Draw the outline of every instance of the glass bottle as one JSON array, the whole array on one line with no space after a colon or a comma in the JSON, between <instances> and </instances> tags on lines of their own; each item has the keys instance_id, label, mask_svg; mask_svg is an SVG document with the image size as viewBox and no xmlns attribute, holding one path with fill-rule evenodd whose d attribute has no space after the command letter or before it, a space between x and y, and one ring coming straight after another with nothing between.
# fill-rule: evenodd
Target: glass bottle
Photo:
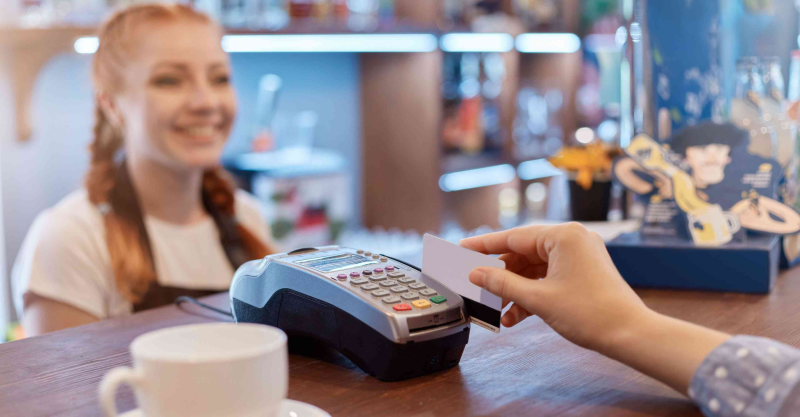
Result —
<instances>
[{"instance_id":1,"label":"glass bottle","mask_svg":"<svg viewBox=\"0 0 800 417\"><path fill-rule=\"evenodd\" d=\"M800 100L800 49L796 50L793 50L791 56L791 62L789 72L789 83L787 95L787 99L791 102Z\"/></svg>"},{"instance_id":2,"label":"glass bottle","mask_svg":"<svg viewBox=\"0 0 800 417\"><path fill-rule=\"evenodd\" d=\"M769 57L762 60L762 71L765 91L763 103L765 121L772 124L778 140L777 159L782 167L786 167L794 157L796 146L796 126L788 118L786 112L786 106L784 94L785 88L779 57Z\"/></svg>"},{"instance_id":3,"label":"glass bottle","mask_svg":"<svg viewBox=\"0 0 800 417\"><path fill-rule=\"evenodd\" d=\"M735 90L734 97L731 101L730 121L740 128L750 132L750 143L747 149L749 153L772 159L777 158L778 144L776 132L772 125L764 120L764 84L759 71L758 60L754 57L740 58L736 65Z\"/></svg>"}]
</instances>

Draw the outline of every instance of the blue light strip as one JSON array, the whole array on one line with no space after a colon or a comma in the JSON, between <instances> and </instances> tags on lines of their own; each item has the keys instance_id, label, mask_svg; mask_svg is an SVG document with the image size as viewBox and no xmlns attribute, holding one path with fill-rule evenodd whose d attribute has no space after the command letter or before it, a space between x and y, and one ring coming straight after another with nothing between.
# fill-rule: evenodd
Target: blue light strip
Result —
<instances>
[{"instance_id":1,"label":"blue light strip","mask_svg":"<svg viewBox=\"0 0 800 417\"><path fill-rule=\"evenodd\" d=\"M526 33L519 35L516 39L516 47L519 52L526 53L572 53L578 51L581 46L581 40L577 35L570 33Z\"/></svg>"},{"instance_id":2,"label":"blue light strip","mask_svg":"<svg viewBox=\"0 0 800 417\"><path fill-rule=\"evenodd\" d=\"M538 159L520 163L517 169L517 174L521 180L531 180L559 175L563 173L562 171L554 167L550 162L545 159Z\"/></svg>"},{"instance_id":3,"label":"blue light strip","mask_svg":"<svg viewBox=\"0 0 800 417\"><path fill-rule=\"evenodd\" d=\"M357 53L404 52L431 52L437 49L437 38L431 34L357 34L287 35L277 34L275 35L227 35L223 37L222 44L225 51L230 53L243 52L341 52Z\"/></svg>"},{"instance_id":4,"label":"blue light strip","mask_svg":"<svg viewBox=\"0 0 800 417\"><path fill-rule=\"evenodd\" d=\"M439 186L442 191L450 192L502 184L512 181L517 176L514 167L508 164L487 167L450 173L442 175L439 180Z\"/></svg>"},{"instance_id":5,"label":"blue light strip","mask_svg":"<svg viewBox=\"0 0 800 417\"><path fill-rule=\"evenodd\" d=\"M514 39L511 35L504 33L450 33L442 36L440 40L440 46L443 51L448 52L508 52L514 48Z\"/></svg>"}]
</instances>

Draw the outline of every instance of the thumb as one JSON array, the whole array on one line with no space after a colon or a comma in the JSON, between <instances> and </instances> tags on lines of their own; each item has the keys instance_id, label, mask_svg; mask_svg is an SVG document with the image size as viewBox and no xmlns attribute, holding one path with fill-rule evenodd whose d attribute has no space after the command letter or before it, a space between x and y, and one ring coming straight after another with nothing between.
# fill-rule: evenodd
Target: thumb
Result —
<instances>
[{"instance_id":1,"label":"thumb","mask_svg":"<svg viewBox=\"0 0 800 417\"><path fill-rule=\"evenodd\" d=\"M486 267L479 267L472 270L469 275L470 282L504 299L525 305L529 304L529 299L531 293L540 282L526 278L502 268Z\"/></svg>"}]
</instances>

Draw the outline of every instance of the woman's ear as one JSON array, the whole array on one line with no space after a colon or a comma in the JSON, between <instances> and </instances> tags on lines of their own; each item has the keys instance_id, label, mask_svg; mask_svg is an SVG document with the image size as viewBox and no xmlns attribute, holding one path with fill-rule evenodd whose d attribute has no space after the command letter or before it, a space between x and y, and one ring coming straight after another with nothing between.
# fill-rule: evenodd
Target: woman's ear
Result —
<instances>
[{"instance_id":1,"label":"woman's ear","mask_svg":"<svg viewBox=\"0 0 800 417\"><path fill-rule=\"evenodd\" d=\"M123 126L123 119L113 98L105 92L98 92L96 95L96 100L107 120L114 128L121 131Z\"/></svg>"}]
</instances>

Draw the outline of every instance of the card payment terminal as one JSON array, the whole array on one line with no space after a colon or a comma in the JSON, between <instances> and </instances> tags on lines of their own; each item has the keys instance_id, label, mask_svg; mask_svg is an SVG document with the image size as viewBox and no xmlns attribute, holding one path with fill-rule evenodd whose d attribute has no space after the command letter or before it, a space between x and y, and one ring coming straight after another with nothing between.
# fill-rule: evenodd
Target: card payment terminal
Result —
<instances>
[{"instance_id":1,"label":"card payment terminal","mask_svg":"<svg viewBox=\"0 0 800 417\"><path fill-rule=\"evenodd\" d=\"M362 250L328 246L273 255L244 264L235 273L230 289L231 309L237 322L261 323L281 328L290 338L298 336L313 343L323 343L337 350L366 372L383 381L395 381L414 377L456 366L469 339L470 322L462 298L416 268L392 258Z\"/></svg>"}]
</instances>

